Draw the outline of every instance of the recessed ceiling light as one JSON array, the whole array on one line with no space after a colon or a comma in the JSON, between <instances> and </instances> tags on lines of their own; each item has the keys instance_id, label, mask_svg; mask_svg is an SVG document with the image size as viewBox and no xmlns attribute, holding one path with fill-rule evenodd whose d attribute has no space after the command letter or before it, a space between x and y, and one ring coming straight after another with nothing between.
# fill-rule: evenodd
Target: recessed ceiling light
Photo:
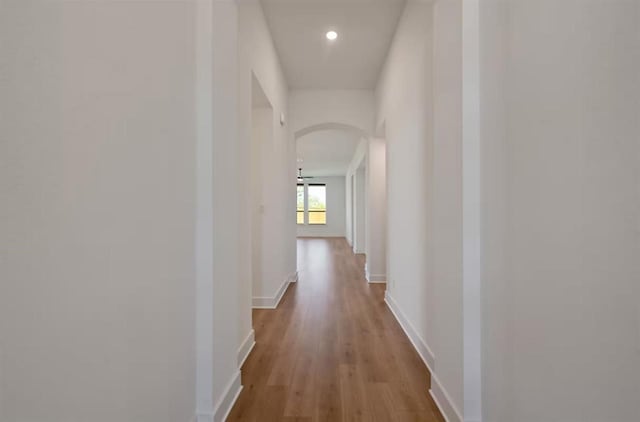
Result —
<instances>
[{"instance_id":1,"label":"recessed ceiling light","mask_svg":"<svg viewBox=\"0 0 640 422\"><path fill-rule=\"evenodd\" d=\"M338 36L337 32L333 31L328 31L326 34L326 38L331 41L336 40Z\"/></svg>"}]
</instances>

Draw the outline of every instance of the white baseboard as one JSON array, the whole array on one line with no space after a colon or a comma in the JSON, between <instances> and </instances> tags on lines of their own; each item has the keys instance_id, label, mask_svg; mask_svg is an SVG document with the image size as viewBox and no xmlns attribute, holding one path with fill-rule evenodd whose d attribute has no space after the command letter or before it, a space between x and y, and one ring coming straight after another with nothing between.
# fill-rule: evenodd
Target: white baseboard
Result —
<instances>
[{"instance_id":1,"label":"white baseboard","mask_svg":"<svg viewBox=\"0 0 640 422\"><path fill-rule=\"evenodd\" d=\"M242 343L238 351L238 357L237 355L238 363L238 367L241 368L253 349L255 345L255 330L252 329L249 334L246 338Z\"/></svg>"},{"instance_id":2,"label":"white baseboard","mask_svg":"<svg viewBox=\"0 0 640 422\"><path fill-rule=\"evenodd\" d=\"M369 269L368 271L368 267L365 263L365 278L369 284L374 284L378 283L382 284L386 284L387 283L386 278L386 274L370 274Z\"/></svg>"},{"instance_id":3,"label":"white baseboard","mask_svg":"<svg viewBox=\"0 0 640 422\"><path fill-rule=\"evenodd\" d=\"M436 375L432 373L431 376L431 388L429 392L442 414L446 421L447 422L463 422L464 420L461 414L453 403L453 401L440 382Z\"/></svg>"},{"instance_id":4,"label":"white baseboard","mask_svg":"<svg viewBox=\"0 0 640 422\"><path fill-rule=\"evenodd\" d=\"M434 372L435 362L435 356L427 344L419 334L403 312L402 312L397 303L387 289L385 293L385 301L398 322L409 339L417 352L429 370L431 378L431 388L429 392L440 411L447 422L464 422L461 414L455 406L449 395L443 387Z\"/></svg>"},{"instance_id":5,"label":"white baseboard","mask_svg":"<svg viewBox=\"0 0 640 422\"><path fill-rule=\"evenodd\" d=\"M435 356L426 342L425 342L406 316L401 310L394 298L390 294L388 289L385 293L385 301L391 311L423 361L431 373L433 374L433 370L435 362Z\"/></svg>"},{"instance_id":6,"label":"white baseboard","mask_svg":"<svg viewBox=\"0 0 640 422\"><path fill-rule=\"evenodd\" d=\"M386 274L367 274L367 279L370 284L380 283L381 284L385 284L387 283L386 278Z\"/></svg>"},{"instance_id":7,"label":"white baseboard","mask_svg":"<svg viewBox=\"0 0 640 422\"><path fill-rule=\"evenodd\" d=\"M195 422L213 422L213 412L211 413L196 413L196 415L194 419Z\"/></svg>"},{"instance_id":8,"label":"white baseboard","mask_svg":"<svg viewBox=\"0 0 640 422\"><path fill-rule=\"evenodd\" d=\"M239 370L230 381L223 395L216 406L213 415L212 422L224 422L227 418L236 401L242 390L241 379L241 374ZM209 419L203 419L203 421L209 422ZM198 422L200 422L200 415L198 415Z\"/></svg>"},{"instance_id":9,"label":"white baseboard","mask_svg":"<svg viewBox=\"0 0 640 422\"><path fill-rule=\"evenodd\" d=\"M252 307L255 309L276 309L279 303L287 289L290 283L297 282L298 278L298 274L296 270L296 272L289 275L279 288L274 297L252 297Z\"/></svg>"},{"instance_id":10,"label":"white baseboard","mask_svg":"<svg viewBox=\"0 0 640 422\"><path fill-rule=\"evenodd\" d=\"M296 238L301 239L342 239L346 237L342 234L338 233L318 233L320 234L312 233L301 233L303 234L298 234L297 233ZM321 226L317 226L315 227L319 227Z\"/></svg>"},{"instance_id":11,"label":"white baseboard","mask_svg":"<svg viewBox=\"0 0 640 422\"><path fill-rule=\"evenodd\" d=\"M196 413L196 414L193 420L196 422L212 422L214 421L213 417L213 413Z\"/></svg>"}]
</instances>

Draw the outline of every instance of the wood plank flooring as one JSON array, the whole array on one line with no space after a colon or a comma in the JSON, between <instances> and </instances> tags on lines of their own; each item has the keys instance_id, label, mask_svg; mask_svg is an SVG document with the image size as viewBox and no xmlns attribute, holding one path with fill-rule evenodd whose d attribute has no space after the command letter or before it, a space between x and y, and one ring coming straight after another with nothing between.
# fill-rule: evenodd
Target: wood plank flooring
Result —
<instances>
[{"instance_id":1,"label":"wood plank flooring","mask_svg":"<svg viewBox=\"0 0 640 422\"><path fill-rule=\"evenodd\" d=\"M385 284L368 285L364 278L363 259L353 254L345 239L298 239L299 282L291 285L276 310L253 310L253 323L256 333L256 346L242 368L243 390L229 416L227 421L309 421L440 421L444 420L428 393L430 378L428 371L384 302Z\"/></svg>"}]
</instances>

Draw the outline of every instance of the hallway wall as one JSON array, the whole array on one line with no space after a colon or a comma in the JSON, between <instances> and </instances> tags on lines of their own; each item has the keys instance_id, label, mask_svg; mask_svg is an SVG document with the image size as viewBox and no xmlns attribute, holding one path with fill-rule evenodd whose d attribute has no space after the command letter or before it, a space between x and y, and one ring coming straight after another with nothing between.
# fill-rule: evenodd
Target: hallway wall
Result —
<instances>
[{"instance_id":1,"label":"hallway wall","mask_svg":"<svg viewBox=\"0 0 640 422\"><path fill-rule=\"evenodd\" d=\"M264 289L264 266L270 266L270 262L265 262L265 243L264 238L269 229L263 223L266 208L265 203L270 200L271 188L271 168L269 161L274 141L273 136L274 113L271 106L262 106L256 107L254 102L252 112L251 163L246 170L251 172L249 207L252 215L251 225L251 248L252 254L250 263L243 261L244 265L251 264L251 289L250 296L261 296ZM253 89L262 90L255 81ZM240 303L246 307L246 300ZM241 311L246 313L246 308ZM244 340L241 336L240 341Z\"/></svg>"},{"instance_id":2,"label":"hallway wall","mask_svg":"<svg viewBox=\"0 0 640 422\"><path fill-rule=\"evenodd\" d=\"M463 31L462 12L463 0L438 0L434 5L434 42L433 59L434 63L433 90L434 105L433 188L434 207L433 216L433 275L435 283L435 304L436 322L434 351L435 355L435 376L432 381L432 392L443 405L451 420L459 420L469 415L464 414L463 351L467 350L463 342L463 244L464 240L463 225L463 87L462 37Z\"/></svg>"},{"instance_id":3,"label":"hallway wall","mask_svg":"<svg viewBox=\"0 0 640 422\"><path fill-rule=\"evenodd\" d=\"M375 102L373 92L369 90L313 90L291 90L290 95L290 128L292 136L298 131L314 125L326 123L338 123L352 126L368 133L372 133L374 125L374 114Z\"/></svg>"},{"instance_id":4,"label":"hallway wall","mask_svg":"<svg viewBox=\"0 0 640 422\"><path fill-rule=\"evenodd\" d=\"M195 408L195 281L194 266L196 135L195 116L195 6L188 2L67 2L2 0L0 12L0 210L0 421L32 421L109 420L125 422L192 421Z\"/></svg>"},{"instance_id":5,"label":"hallway wall","mask_svg":"<svg viewBox=\"0 0 640 422\"><path fill-rule=\"evenodd\" d=\"M366 232L367 206L366 161L363 161L355 173L354 186L355 190L354 197L354 203L355 225L354 229L355 237L353 240L353 248L355 253L360 254L366 254Z\"/></svg>"},{"instance_id":6,"label":"hallway wall","mask_svg":"<svg viewBox=\"0 0 640 422\"><path fill-rule=\"evenodd\" d=\"M386 269L387 265L386 244L387 227L386 166L386 141L381 138L370 137L361 140L348 167L345 179L346 209L346 239L351 247L357 246L352 238L353 230L354 208L353 184L357 179L358 170L361 166L366 169L364 177L360 174L359 178L365 185L366 199L364 218L360 223L365 225L359 229L365 233L363 252L366 256L366 263L365 267L366 277L369 282L386 282L387 278Z\"/></svg>"},{"instance_id":7,"label":"hallway wall","mask_svg":"<svg viewBox=\"0 0 640 422\"><path fill-rule=\"evenodd\" d=\"M387 197L386 174L386 143L385 139L371 137L368 141L367 162L367 189L366 248L366 277L369 282L386 282L387 278L386 268L387 264Z\"/></svg>"},{"instance_id":8,"label":"hallway wall","mask_svg":"<svg viewBox=\"0 0 640 422\"><path fill-rule=\"evenodd\" d=\"M354 233L354 222L357 224L355 212L355 189L354 189L357 171L360 166L368 158L369 143L368 139L362 138L359 143L355 151L352 159L348 167L345 179L346 213L346 238L349 245L353 248L355 244Z\"/></svg>"},{"instance_id":9,"label":"hallway wall","mask_svg":"<svg viewBox=\"0 0 640 422\"><path fill-rule=\"evenodd\" d=\"M273 299L281 292L284 284L295 279L296 264L295 175L295 145L289 137L288 87L260 4L257 0L239 3L239 50L240 54L239 87L240 108L239 161L237 165L237 176L240 181L242 218L250 221L252 204L249 174L246 170L247 157L251 157L252 71L273 108L272 122L273 138L262 150L263 175L262 218L262 282L251 289L251 265L244 258L240 263L240 276L241 284L239 300L240 318L238 345L240 348L251 333L251 315L252 297ZM251 249L252 235L250 225L239 224L240 254ZM281 112L285 117L285 126L280 124Z\"/></svg>"},{"instance_id":10,"label":"hallway wall","mask_svg":"<svg viewBox=\"0 0 640 422\"><path fill-rule=\"evenodd\" d=\"M432 372L431 392L450 421L462 420L463 404L463 369L462 278L463 274L462 199L462 14L461 0L440 0L436 2L409 1L400 22L376 91L378 134L387 138L388 220L388 283L387 300Z\"/></svg>"},{"instance_id":11,"label":"hallway wall","mask_svg":"<svg viewBox=\"0 0 640 422\"><path fill-rule=\"evenodd\" d=\"M640 416L640 263L639 211L640 207L640 103L640 5L636 0L591 1L518 0L484 2L481 12L482 94L483 201L485 205L484 274L485 322L484 339L484 420L533 422L542 420L631 422Z\"/></svg>"},{"instance_id":12,"label":"hallway wall","mask_svg":"<svg viewBox=\"0 0 640 422\"><path fill-rule=\"evenodd\" d=\"M345 176L334 176L332 177L316 177L307 181L307 183L315 183L326 184L327 194L327 225L297 225L297 237L345 237L346 210L345 197Z\"/></svg>"},{"instance_id":13,"label":"hallway wall","mask_svg":"<svg viewBox=\"0 0 640 422\"><path fill-rule=\"evenodd\" d=\"M387 296L406 320L414 334L413 338L433 372L435 339L435 309L433 269L433 145L432 50L433 46L432 5L425 2L409 1L402 16L376 89L377 110L376 121L379 136L386 137L388 223L387 250L388 258L387 279Z\"/></svg>"}]
</instances>

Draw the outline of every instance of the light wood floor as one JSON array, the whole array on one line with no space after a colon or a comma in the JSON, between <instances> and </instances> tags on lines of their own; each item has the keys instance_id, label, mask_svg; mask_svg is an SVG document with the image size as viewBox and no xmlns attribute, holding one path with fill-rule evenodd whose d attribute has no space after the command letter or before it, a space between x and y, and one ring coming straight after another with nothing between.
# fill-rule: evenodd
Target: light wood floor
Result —
<instances>
[{"instance_id":1,"label":"light wood floor","mask_svg":"<svg viewBox=\"0 0 640 422\"><path fill-rule=\"evenodd\" d=\"M385 284L370 285L364 280L363 259L353 254L344 239L298 239L299 283L290 285L277 310L253 310L253 322L256 333L256 346L242 368L243 389L227 421L395 421L444 421L428 393L430 374L384 302Z\"/></svg>"}]
</instances>

